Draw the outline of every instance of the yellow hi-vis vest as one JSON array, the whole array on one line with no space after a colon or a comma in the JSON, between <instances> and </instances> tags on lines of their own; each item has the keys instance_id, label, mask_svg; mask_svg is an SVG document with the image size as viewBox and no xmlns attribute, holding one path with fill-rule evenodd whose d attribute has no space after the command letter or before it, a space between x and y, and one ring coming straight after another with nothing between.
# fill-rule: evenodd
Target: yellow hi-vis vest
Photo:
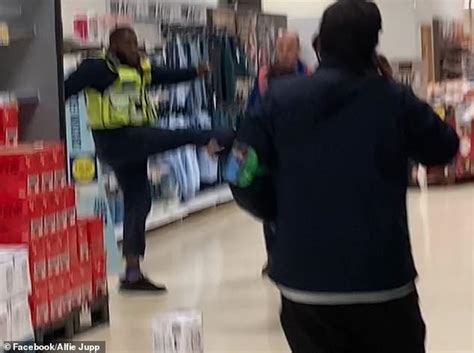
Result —
<instances>
[{"instance_id":1,"label":"yellow hi-vis vest","mask_svg":"<svg viewBox=\"0 0 474 353\"><path fill-rule=\"evenodd\" d=\"M144 126L152 124L155 118L155 112L153 107L149 100L147 89L150 85L152 80L151 69L151 62L147 59L141 59L142 74L135 68L129 66L121 65L114 66L107 60L108 68L118 75L115 82L102 93L95 89L89 88L85 90L89 126L93 129L98 130L112 129L129 126Z\"/></svg>"}]
</instances>

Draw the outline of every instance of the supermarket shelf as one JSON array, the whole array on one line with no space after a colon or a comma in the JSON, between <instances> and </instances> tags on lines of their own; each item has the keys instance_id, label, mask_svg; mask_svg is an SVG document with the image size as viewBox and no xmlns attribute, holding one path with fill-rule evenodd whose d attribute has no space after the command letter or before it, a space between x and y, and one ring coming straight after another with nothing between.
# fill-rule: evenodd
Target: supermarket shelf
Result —
<instances>
[{"instance_id":1,"label":"supermarket shelf","mask_svg":"<svg viewBox=\"0 0 474 353\"><path fill-rule=\"evenodd\" d=\"M36 33L36 29L34 25L16 25L8 24L4 22L0 22L0 47L7 47L17 42L29 40L34 38Z\"/></svg>"},{"instance_id":2,"label":"supermarket shelf","mask_svg":"<svg viewBox=\"0 0 474 353\"><path fill-rule=\"evenodd\" d=\"M39 104L39 93L37 92L28 92L24 91L26 92L16 92L15 95L19 105L21 106L22 105L35 106Z\"/></svg>"},{"instance_id":3,"label":"supermarket shelf","mask_svg":"<svg viewBox=\"0 0 474 353\"><path fill-rule=\"evenodd\" d=\"M68 54L82 52L99 52L104 50L104 45L101 43L81 43L74 39L69 38L65 38L63 42L63 53Z\"/></svg>"},{"instance_id":4,"label":"supermarket shelf","mask_svg":"<svg viewBox=\"0 0 474 353\"><path fill-rule=\"evenodd\" d=\"M187 203L168 208L167 208L165 212L159 202L154 204L150 213L146 226L147 231L149 231L172 223L181 220L194 213L226 203L233 200L232 194L229 187L225 185L201 192L192 200ZM121 241L123 237L122 230L122 225L118 225L115 230L115 233L117 241Z\"/></svg>"}]
</instances>

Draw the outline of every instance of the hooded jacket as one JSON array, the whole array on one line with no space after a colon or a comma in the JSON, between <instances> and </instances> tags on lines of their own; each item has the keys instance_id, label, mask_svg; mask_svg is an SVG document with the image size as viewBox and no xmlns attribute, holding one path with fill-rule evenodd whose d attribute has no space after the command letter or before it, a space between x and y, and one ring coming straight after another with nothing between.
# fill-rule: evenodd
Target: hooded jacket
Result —
<instances>
[{"instance_id":1,"label":"hooded jacket","mask_svg":"<svg viewBox=\"0 0 474 353\"><path fill-rule=\"evenodd\" d=\"M376 73L358 76L349 73L336 63L327 61L310 77L299 76L280 80L271 85L260 106L250 112L238 134L237 140L253 147L270 174L246 190L233 187L233 192L239 204L256 215L263 215L266 221L276 221L276 240L271 250L272 264L270 275L275 282L288 288L316 292L366 292L387 290L403 286L416 278L416 271L411 251L406 202L408 157L425 165L440 165L448 163L457 153L459 142L456 132L439 118L428 104L418 99L410 89L381 77Z\"/></svg>"}]
</instances>

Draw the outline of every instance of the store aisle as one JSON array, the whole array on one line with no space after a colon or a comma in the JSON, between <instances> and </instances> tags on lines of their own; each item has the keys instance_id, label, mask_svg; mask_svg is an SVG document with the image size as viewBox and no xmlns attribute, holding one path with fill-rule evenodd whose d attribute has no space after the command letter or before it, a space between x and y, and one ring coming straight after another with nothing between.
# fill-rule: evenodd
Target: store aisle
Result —
<instances>
[{"instance_id":1,"label":"store aisle","mask_svg":"<svg viewBox=\"0 0 474 353\"><path fill-rule=\"evenodd\" d=\"M94 340L107 340L108 352L151 352L151 319L157 312L181 308L198 308L204 311L205 329L205 353L287 353L288 349L278 322L278 293L269 282L260 278L260 269L265 259L260 225L242 213L233 204L200 214L185 221L157 231L157 236L149 238L146 271L152 278L165 281L170 290L168 295L160 297L141 296L137 297L123 296L116 293L116 279L111 279L111 326L94 332L83 338ZM414 250L421 278L419 285L423 308L429 331L429 353L474 353L473 335L474 265L473 248L474 228L474 185L448 189L441 188L422 194L415 192L410 193L410 217Z\"/></svg>"}]
</instances>

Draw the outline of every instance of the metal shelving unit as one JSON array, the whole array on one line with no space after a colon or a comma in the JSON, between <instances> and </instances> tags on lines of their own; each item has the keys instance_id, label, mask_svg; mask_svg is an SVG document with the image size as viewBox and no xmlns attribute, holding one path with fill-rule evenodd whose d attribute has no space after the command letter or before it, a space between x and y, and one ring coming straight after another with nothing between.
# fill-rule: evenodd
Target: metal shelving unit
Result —
<instances>
[{"instance_id":1,"label":"metal shelving unit","mask_svg":"<svg viewBox=\"0 0 474 353\"><path fill-rule=\"evenodd\" d=\"M64 132L63 126L64 106L63 97L62 36L60 0L0 0L0 59L2 63L0 67L0 91L8 91L14 93L18 100L20 108L20 128L19 135L21 141L44 140L60 140Z\"/></svg>"},{"instance_id":2,"label":"metal shelving unit","mask_svg":"<svg viewBox=\"0 0 474 353\"><path fill-rule=\"evenodd\" d=\"M10 24L6 22L0 22L0 46L7 47L5 46L10 46L16 43L21 41L32 40L35 36L36 30L34 25L18 24Z\"/></svg>"}]
</instances>

